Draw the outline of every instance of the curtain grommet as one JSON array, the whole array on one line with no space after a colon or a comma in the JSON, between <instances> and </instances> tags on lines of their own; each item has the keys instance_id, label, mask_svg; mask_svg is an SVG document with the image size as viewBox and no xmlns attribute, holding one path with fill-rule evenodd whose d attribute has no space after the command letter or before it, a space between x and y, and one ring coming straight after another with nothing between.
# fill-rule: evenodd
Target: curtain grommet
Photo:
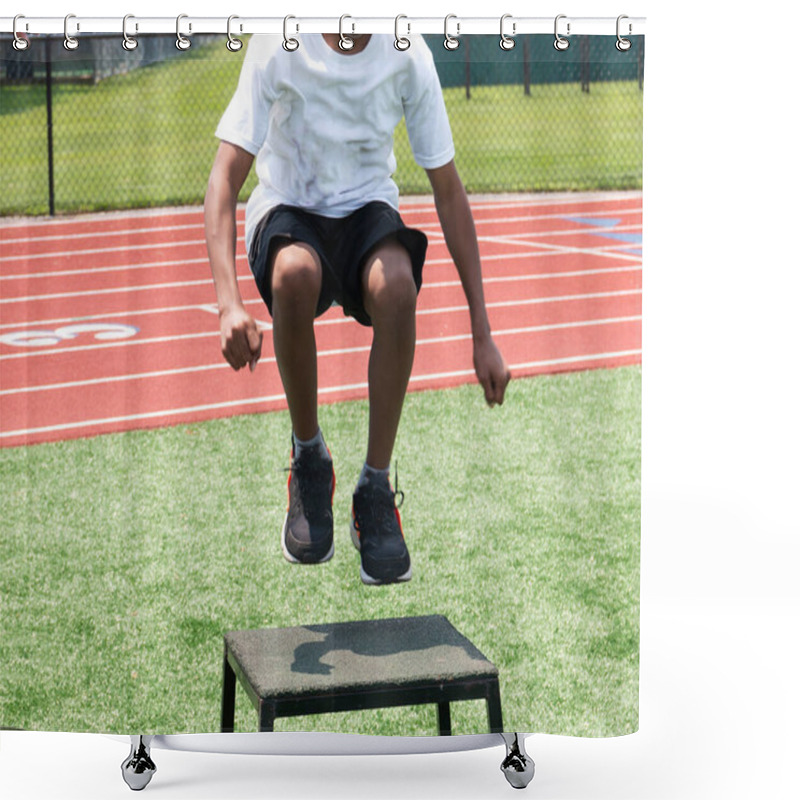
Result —
<instances>
[{"instance_id":1,"label":"curtain grommet","mask_svg":"<svg viewBox=\"0 0 800 800\"><path fill-rule=\"evenodd\" d=\"M175 44L176 48L182 51L188 50L191 45L191 40L183 35L180 28L182 20L188 18L188 14L179 14L176 19L176 40ZM191 33L191 22L189 25L189 30Z\"/></svg>"},{"instance_id":2,"label":"curtain grommet","mask_svg":"<svg viewBox=\"0 0 800 800\"><path fill-rule=\"evenodd\" d=\"M515 41L513 37L516 35L516 23L512 21L512 31L510 36L505 33L504 27L506 19L512 19L512 14L504 14L500 20L500 38L499 45L502 50L509 51L513 49L515 45Z\"/></svg>"},{"instance_id":3,"label":"curtain grommet","mask_svg":"<svg viewBox=\"0 0 800 800\"><path fill-rule=\"evenodd\" d=\"M290 20L297 19L291 15L284 16L283 27L283 41L282 45L284 50L288 52L295 52L299 47L299 41L295 38L290 37L288 34L288 25ZM296 25L296 32L298 29Z\"/></svg>"},{"instance_id":4,"label":"curtain grommet","mask_svg":"<svg viewBox=\"0 0 800 800\"><path fill-rule=\"evenodd\" d=\"M401 37L399 34L399 24L401 19L407 19L407 15L398 15L395 19L395 36L394 47L399 51L405 51L409 49L411 45L411 41L407 37ZM410 33L410 25L406 22L407 34Z\"/></svg>"},{"instance_id":5,"label":"curtain grommet","mask_svg":"<svg viewBox=\"0 0 800 800\"><path fill-rule=\"evenodd\" d=\"M240 18L235 15L228 16L227 25L227 38L226 47L231 52L237 52L242 49L243 43L241 40L233 36L231 29L232 21Z\"/></svg>"},{"instance_id":6,"label":"curtain grommet","mask_svg":"<svg viewBox=\"0 0 800 800\"><path fill-rule=\"evenodd\" d=\"M24 15L19 14L14 16L12 28L13 36L12 46L17 51L26 51L30 46L30 40L21 36L18 30L18 24L19 20L26 19ZM26 24L26 31L27 29L27 22Z\"/></svg>"},{"instance_id":7,"label":"curtain grommet","mask_svg":"<svg viewBox=\"0 0 800 800\"><path fill-rule=\"evenodd\" d=\"M70 20L75 18L76 14L67 14L64 19L64 36L63 47L68 51L73 51L77 49L79 44L78 39L71 35L70 34L68 28Z\"/></svg>"},{"instance_id":8,"label":"curtain grommet","mask_svg":"<svg viewBox=\"0 0 800 800\"><path fill-rule=\"evenodd\" d=\"M128 14L123 17L122 28L122 47L128 52L135 50L138 46L138 40L128 34L127 29L128 20L136 18L132 14ZM138 29L138 24L135 24L135 29Z\"/></svg>"},{"instance_id":9,"label":"curtain grommet","mask_svg":"<svg viewBox=\"0 0 800 800\"><path fill-rule=\"evenodd\" d=\"M568 17L563 14L556 15L554 26L554 37L555 35L554 45L555 49L562 52L568 49L570 44L569 39L562 37L559 33L559 21ZM570 33L570 24L568 21L567 26L567 37Z\"/></svg>"},{"instance_id":10,"label":"curtain grommet","mask_svg":"<svg viewBox=\"0 0 800 800\"><path fill-rule=\"evenodd\" d=\"M339 40L338 45L341 50L346 52L352 50L355 45L354 40L344 34L343 30L344 20L353 18L349 15L345 14L340 17L339 24Z\"/></svg>"},{"instance_id":11,"label":"curtain grommet","mask_svg":"<svg viewBox=\"0 0 800 800\"><path fill-rule=\"evenodd\" d=\"M455 14L449 14L445 17L444 24L444 40L443 45L447 50L452 51L456 50L459 46L460 42L458 38L457 38L460 33L460 25ZM449 34L448 25L451 19L456 19L456 32L455 36Z\"/></svg>"},{"instance_id":12,"label":"curtain grommet","mask_svg":"<svg viewBox=\"0 0 800 800\"><path fill-rule=\"evenodd\" d=\"M615 46L619 52L626 52L631 49L632 44L630 40L622 36L620 31L621 27L621 21L624 19L629 19L627 15L621 15L617 18L616 25L616 35L617 39ZM629 22L629 36L631 32L631 26Z\"/></svg>"}]
</instances>

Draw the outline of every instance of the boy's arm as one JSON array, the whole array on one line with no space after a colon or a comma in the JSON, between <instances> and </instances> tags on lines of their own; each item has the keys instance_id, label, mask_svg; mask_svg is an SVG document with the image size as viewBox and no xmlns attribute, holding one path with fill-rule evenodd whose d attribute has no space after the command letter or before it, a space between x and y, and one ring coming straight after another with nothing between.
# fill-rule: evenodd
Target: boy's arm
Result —
<instances>
[{"instance_id":1,"label":"boy's arm","mask_svg":"<svg viewBox=\"0 0 800 800\"><path fill-rule=\"evenodd\" d=\"M438 215L448 249L456 266L469 306L473 343L473 361L477 377L483 387L486 400L489 405L502 404L506 387L511 377L507 364L492 338L484 298L477 238L473 219L466 193L453 161L441 167L427 170L433 192Z\"/></svg>"},{"instance_id":2,"label":"boy's arm","mask_svg":"<svg viewBox=\"0 0 800 800\"><path fill-rule=\"evenodd\" d=\"M237 283L235 262L236 242L236 207L238 195L252 165L253 155L237 146L221 140L210 176L204 206L206 243L218 303L223 356L236 371L249 364L252 371L261 353L262 334L254 320L244 307Z\"/></svg>"}]
</instances>

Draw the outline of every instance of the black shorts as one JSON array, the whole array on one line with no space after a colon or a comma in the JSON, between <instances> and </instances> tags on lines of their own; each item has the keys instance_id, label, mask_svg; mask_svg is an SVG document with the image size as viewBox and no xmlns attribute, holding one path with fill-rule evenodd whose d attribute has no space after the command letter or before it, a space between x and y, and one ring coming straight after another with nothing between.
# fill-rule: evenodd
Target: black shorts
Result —
<instances>
[{"instance_id":1,"label":"black shorts","mask_svg":"<svg viewBox=\"0 0 800 800\"><path fill-rule=\"evenodd\" d=\"M427 237L421 231L407 227L396 210L384 202L371 202L344 218L323 217L293 206L278 205L258 224L248 256L251 269L261 295L272 315L271 273L276 246L286 241L300 241L312 247L320 258L323 273L321 290L316 313L318 317L336 301L346 313L364 325L371 325L371 321L363 305L361 273L368 256L382 240L395 239L408 251L418 293L422 284L422 272L427 246Z\"/></svg>"}]
</instances>

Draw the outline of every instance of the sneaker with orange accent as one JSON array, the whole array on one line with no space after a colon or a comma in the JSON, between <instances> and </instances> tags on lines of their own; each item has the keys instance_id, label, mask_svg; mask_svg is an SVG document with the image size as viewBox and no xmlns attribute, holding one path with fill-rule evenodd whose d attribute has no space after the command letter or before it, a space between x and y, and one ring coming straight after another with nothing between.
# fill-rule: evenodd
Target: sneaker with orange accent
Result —
<instances>
[{"instance_id":1,"label":"sneaker with orange accent","mask_svg":"<svg viewBox=\"0 0 800 800\"><path fill-rule=\"evenodd\" d=\"M360 575L363 583L369 585L381 585L409 581L412 573L409 555L402 529L399 511L403 496L402 492L394 492L387 478L370 478L356 487L353 497L351 528L351 536L354 546L360 551L361 561ZM400 504L395 500L399 494Z\"/></svg>"},{"instance_id":2,"label":"sneaker with orange accent","mask_svg":"<svg viewBox=\"0 0 800 800\"><path fill-rule=\"evenodd\" d=\"M289 562L307 564L322 563L331 559L334 553L332 501L335 488L335 478L332 461L328 452L328 458L323 457L316 448L302 448L297 456L293 448L288 487L288 507L282 531L282 552Z\"/></svg>"}]
</instances>

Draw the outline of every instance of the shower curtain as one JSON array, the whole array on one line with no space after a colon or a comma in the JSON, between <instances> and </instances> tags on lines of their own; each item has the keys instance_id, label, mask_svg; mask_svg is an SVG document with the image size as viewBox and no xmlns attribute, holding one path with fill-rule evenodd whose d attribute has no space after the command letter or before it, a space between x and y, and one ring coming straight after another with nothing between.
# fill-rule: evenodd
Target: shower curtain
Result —
<instances>
[{"instance_id":1,"label":"shower curtain","mask_svg":"<svg viewBox=\"0 0 800 800\"><path fill-rule=\"evenodd\" d=\"M390 470L412 565L411 580L384 586L363 584L349 532L352 493L364 461L368 423L367 376L371 332L334 305L316 320L321 426L335 463L334 558L317 565L287 563L280 540L286 509L291 426L272 344L272 321L250 273L244 241L245 204L260 180L252 169L239 196L236 266L243 303L264 336L256 368L233 371L220 354L219 312L206 249L202 205L218 142L215 131L235 91L251 39L229 49L223 36L196 36L181 50L172 36L148 36L126 51L117 36L85 36L69 51L58 37L32 37L25 51L2 38L0 252L0 473L3 477L0 552L0 727L31 730L165 734L219 732L225 636L232 632L302 630L318 645L325 626L378 622L372 650L353 652L338 638L280 669L324 681L359 664L373 671L443 647L443 675L453 654L440 640L401 642L391 634L397 620L443 620L461 638L457 650L496 669L504 730L596 737L629 734L638 727L643 36L618 49L613 36L572 36L566 49L550 36L524 35L499 48L497 36L463 35L453 48L439 36L411 37L411 49L429 48L453 135L456 167L468 194L480 249L483 293L495 343L512 373L502 405L489 407L474 374L469 312L425 174L403 121L395 131L393 168L401 216L429 240L416 313L416 353ZM273 729L422 737L439 733L436 703L422 702L282 716ZM452 734L486 733L490 728L483 699L450 703ZM258 714L240 688L235 709L235 731L258 731ZM308 34L298 37L300 49L320 45ZM296 56L275 36L280 58Z\"/></svg>"}]
</instances>

